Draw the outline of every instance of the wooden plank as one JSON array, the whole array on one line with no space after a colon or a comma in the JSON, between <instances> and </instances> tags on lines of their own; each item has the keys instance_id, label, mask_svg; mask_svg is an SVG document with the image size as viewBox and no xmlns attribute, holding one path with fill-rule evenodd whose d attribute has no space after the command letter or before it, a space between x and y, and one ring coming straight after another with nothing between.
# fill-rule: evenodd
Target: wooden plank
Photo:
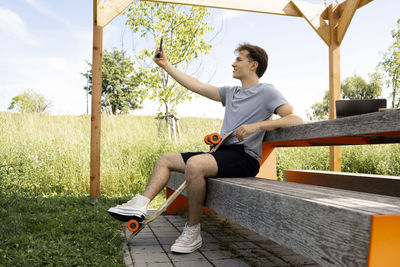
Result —
<instances>
[{"instance_id":1,"label":"wooden plank","mask_svg":"<svg viewBox=\"0 0 400 267\"><path fill-rule=\"evenodd\" d=\"M321 171L299 170L284 170L284 180L288 182L292 182L313 185L356 191L399 197L400 197L400 176L388 176L382 175L362 174L348 173Z\"/></svg>"},{"instance_id":2,"label":"wooden plank","mask_svg":"<svg viewBox=\"0 0 400 267\"><path fill-rule=\"evenodd\" d=\"M354 212L301 199L289 197L284 194L266 194L259 190L246 190L246 188L230 184L219 186L215 185L225 183L221 180L210 180L208 189L207 206L212 206L216 212L276 242L289 248L298 253L311 258L323 266L347 266L365 266L367 261L370 223L370 215ZM225 196L236 196L229 198Z\"/></svg>"},{"instance_id":3,"label":"wooden plank","mask_svg":"<svg viewBox=\"0 0 400 267\"><path fill-rule=\"evenodd\" d=\"M301 17L301 16L289 1L275 0L276 1L254 0L249 0L245 1L241 0L183 0L142 0L144 1L148 1L164 3L179 4L186 5L199 6L213 8L218 8L222 9L242 11L263 13L270 14L280 15Z\"/></svg>"},{"instance_id":4,"label":"wooden plank","mask_svg":"<svg viewBox=\"0 0 400 267\"><path fill-rule=\"evenodd\" d=\"M400 110L394 110L392 111L377 112L353 116L333 120L329 120L305 124L292 127L278 129L273 131L267 131L264 138L264 142L279 142L301 140L315 140L325 138L349 136L364 136L376 137L380 135L384 137L386 133L394 138L393 143L400 141L396 136L400 136ZM379 138L374 143L379 145Z\"/></svg>"},{"instance_id":5,"label":"wooden plank","mask_svg":"<svg viewBox=\"0 0 400 267\"><path fill-rule=\"evenodd\" d=\"M343 12L341 12L337 33L338 35L337 37L338 43L341 43L349 26L352 19L359 5L360 1L361 0L347 0L345 8Z\"/></svg>"},{"instance_id":6,"label":"wooden plank","mask_svg":"<svg viewBox=\"0 0 400 267\"><path fill-rule=\"evenodd\" d=\"M330 29L328 24L324 20L321 15L326 9L324 6L318 5L313 4L296 0L292 0L291 2L299 13L303 16L306 20L322 39L329 47L330 43Z\"/></svg>"},{"instance_id":7,"label":"wooden plank","mask_svg":"<svg viewBox=\"0 0 400 267\"><path fill-rule=\"evenodd\" d=\"M101 102L102 80L102 50L103 28L97 25L99 14L96 16L94 16L93 31L93 39L92 62L92 94L91 117L91 130L90 153L90 197L100 197L100 149L101 127ZM94 8L99 13L98 7L99 3L103 1L94 0Z\"/></svg>"},{"instance_id":8,"label":"wooden plank","mask_svg":"<svg viewBox=\"0 0 400 267\"><path fill-rule=\"evenodd\" d=\"M366 266L368 258L371 216L383 214L400 214L400 202L399 198L307 185L254 178L233 178L213 179L209 178L207 182L207 193L206 206L224 216L293 250L298 253L311 258L324 266ZM184 179L183 175L174 173L169 181L176 180L178 184Z\"/></svg>"}]
</instances>

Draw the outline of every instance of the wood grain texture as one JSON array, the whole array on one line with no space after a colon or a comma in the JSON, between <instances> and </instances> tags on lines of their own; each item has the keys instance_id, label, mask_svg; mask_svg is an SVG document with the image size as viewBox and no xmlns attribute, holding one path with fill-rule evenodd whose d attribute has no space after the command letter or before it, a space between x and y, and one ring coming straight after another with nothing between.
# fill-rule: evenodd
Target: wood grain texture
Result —
<instances>
[{"instance_id":1,"label":"wood grain texture","mask_svg":"<svg viewBox=\"0 0 400 267\"><path fill-rule=\"evenodd\" d=\"M400 214L400 199L393 197L308 185L284 182L255 178L221 178L207 180L207 195L205 206L234 221L272 240L314 260L324 266L367 266L371 217L378 214ZM183 175L173 172L168 187L174 189L184 180Z\"/></svg>"},{"instance_id":2,"label":"wood grain texture","mask_svg":"<svg viewBox=\"0 0 400 267\"><path fill-rule=\"evenodd\" d=\"M398 176L375 175L367 174L361 174L337 172L302 170L284 170L284 180L288 182L292 182L313 185L356 191L398 197L400 197L400 177Z\"/></svg>"},{"instance_id":3,"label":"wood grain texture","mask_svg":"<svg viewBox=\"0 0 400 267\"><path fill-rule=\"evenodd\" d=\"M100 167L101 135L101 104L102 82L102 50L103 28L99 26L94 21L93 30L93 39L92 62L92 94L91 117L91 128L90 151L90 197L100 197Z\"/></svg>"},{"instance_id":4,"label":"wood grain texture","mask_svg":"<svg viewBox=\"0 0 400 267\"><path fill-rule=\"evenodd\" d=\"M264 139L264 142L273 142L299 140L303 140L318 139L336 137L365 137L370 138L370 144L395 143L400 143L400 110L389 111L377 112L342 118L333 120L329 120L305 124L292 127L284 128L266 132ZM319 145L316 141L313 145ZM320 145L327 145L326 142Z\"/></svg>"}]
</instances>

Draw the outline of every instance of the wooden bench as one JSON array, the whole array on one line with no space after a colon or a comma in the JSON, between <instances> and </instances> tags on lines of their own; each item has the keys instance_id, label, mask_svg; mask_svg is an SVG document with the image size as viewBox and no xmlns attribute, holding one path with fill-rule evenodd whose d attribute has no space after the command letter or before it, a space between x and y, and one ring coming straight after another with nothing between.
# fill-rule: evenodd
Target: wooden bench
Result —
<instances>
[{"instance_id":1,"label":"wooden bench","mask_svg":"<svg viewBox=\"0 0 400 267\"><path fill-rule=\"evenodd\" d=\"M324 266L391 266L400 263L400 199L395 192L385 189L385 185L377 191L363 189L355 183L345 188L334 188L321 182L325 178L319 178L320 185L308 184L309 176L318 176L315 170L312 175L302 174L303 178L293 182L282 182L274 180L258 178L238 178L208 179L205 206L226 217L296 252L312 259ZM313 123L267 132L263 144L262 171L258 174L264 178L276 179L276 171L274 151L275 147L328 145L377 144L400 143L400 111L385 111L333 120ZM178 187L184 178L182 174L172 173L167 190L167 197ZM364 178L372 180L377 177L365 175L362 178L356 175L331 173L325 173L333 179L360 179ZM182 196L169 208L168 213L175 213L184 206L186 197ZM398 187L398 177L379 177L380 181L388 182ZM333 184L341 184L339 180ZM374 184L381 184L378 180Z\"/></svg>"}]
</instances>

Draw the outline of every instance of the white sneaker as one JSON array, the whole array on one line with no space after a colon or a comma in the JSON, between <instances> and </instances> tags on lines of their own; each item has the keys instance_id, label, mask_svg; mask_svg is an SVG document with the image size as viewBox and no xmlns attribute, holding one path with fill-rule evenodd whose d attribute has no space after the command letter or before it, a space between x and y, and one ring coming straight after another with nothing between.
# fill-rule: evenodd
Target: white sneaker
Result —
<instances>
[{"instance_id":1,"label":"white sneaker","mask_svg":"<svg viewBox=\"0 0 400 267\"><path fill-rule=\"evenodd\" d=\"M147 212L147 208L150 201L151 200L141 195L137 195L126 203L110 208L108 211L111 216L121 221L129 221L129 220L134 218L138 220L144 220Z\"/></svg>"},{"instance_id":2,"label":"white sneaker","mask_svg":"<svg viewBox=\"0 0 400 267\"><path fill-rule=\"evenodd\" d=\"M189 227L187 223L186 224L182 233L179 237L171 247L171 251L173 252L182 253L191 253L193 252L202 246L202 239L200 233L200 224L199 224Z\"/></svg>"}]
</instances>

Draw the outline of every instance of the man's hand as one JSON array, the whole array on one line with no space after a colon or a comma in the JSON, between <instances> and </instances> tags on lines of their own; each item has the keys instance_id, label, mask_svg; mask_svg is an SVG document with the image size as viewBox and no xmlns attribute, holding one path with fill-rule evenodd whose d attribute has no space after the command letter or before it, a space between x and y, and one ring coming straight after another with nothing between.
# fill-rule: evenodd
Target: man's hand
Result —
<instances>
[{"instance_id":1,"label":"man's hand","mask_svg":"<svg viewBox=\"0 0 400 267\"><path fill-rule=\"evenodd\" d=\"M169 63L164 52L164 48L161 49L160 57L158 59L157 55L160 51L159 48L157 48L154 55L153 60L156 64L162 68L171 76L181 85L187 89L191 91L213 100L221 102L221 99L219 93L218 88L214 86L200 82L195 78L182 72Z\"/></svg>"},{"instance_id":2,"label":"man's hand","mask_svg":"<svg viewBox=\"0 0 400 267\"><path fill-rule=\"evenodd\" d=\"M165 69L169 62L168 61L164 52L164 50L162 47L161 52L160 51L160 50L158 47L154 55L153 60L157 65L164 69ZM156 56L160 53L160 57L158 57Z\"/></svg>"},{"instance_id":3,"label":"man's hand","mask_svg":"<svg viewBox=\"0 0 400 267\"><path fill-rule=\"evenodd\" d=\"M254 133L260 130L259 125L255 124L245 124L241 126L236 130L235 136L239 141L243 141L247 135Z\"/></svg>"}]
</instances>

